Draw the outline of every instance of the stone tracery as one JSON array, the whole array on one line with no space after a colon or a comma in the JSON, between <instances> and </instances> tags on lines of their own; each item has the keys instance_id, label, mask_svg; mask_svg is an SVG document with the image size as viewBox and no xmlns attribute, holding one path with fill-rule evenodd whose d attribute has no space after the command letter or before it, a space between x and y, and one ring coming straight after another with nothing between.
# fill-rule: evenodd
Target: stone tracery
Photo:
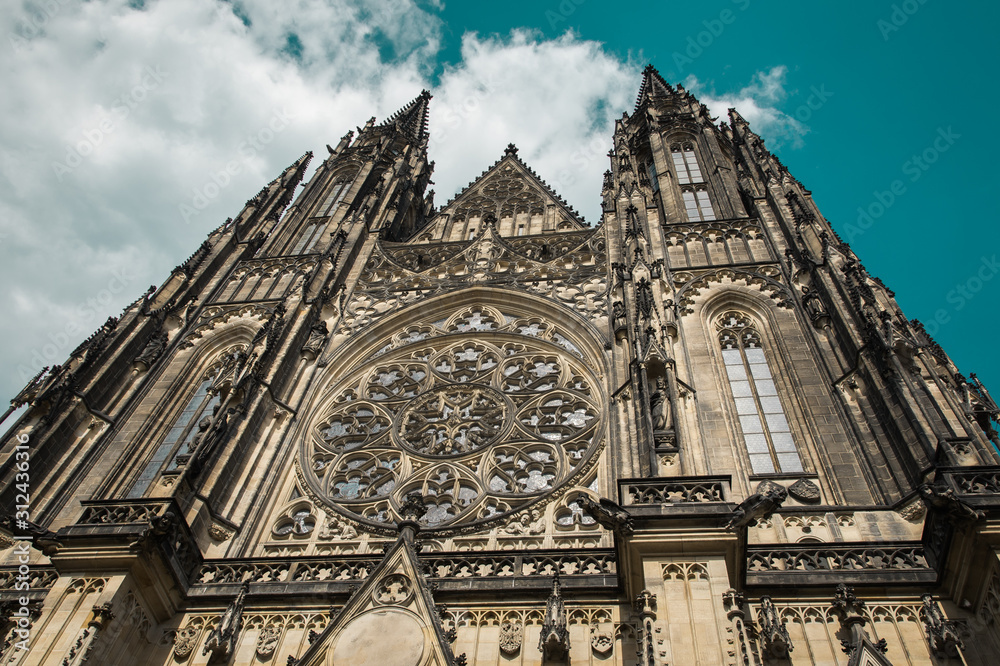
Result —
<instances>
[{"instance_id":1,"label":"stone tracery","mask_svg":"<svg viewBox=\"0 0 1000 666\"><path fill-rule=\"evenodd\" d=\"M358 522L386 526L399 519L398 506L405 494L419 492L428 510L420 521L431 529L449 529L505 516L562 487L585 468L598 447L602 430L600 399L590 388L599 384L578 357L582 352L550 322L508 314L492 307L474 306L455 311L450 317L412 327L391 337L380 350L376 367L360 364L330 395L335 396L316 423L305 446L303 467L320 496Z\"/></svg>"}]
</instances>

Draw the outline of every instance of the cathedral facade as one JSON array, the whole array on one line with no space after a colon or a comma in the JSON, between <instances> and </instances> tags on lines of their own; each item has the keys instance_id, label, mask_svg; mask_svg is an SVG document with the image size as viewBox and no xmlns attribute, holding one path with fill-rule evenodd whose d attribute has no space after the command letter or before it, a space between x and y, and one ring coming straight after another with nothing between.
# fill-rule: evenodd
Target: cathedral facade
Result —
<instances>
[{"instance_id":1,"label":"cathedral facade","mask_svg":"<svg viewBox=\"0 0 1000 666\"><path fill-rule=\"evenodd\" d=\"M220 227L166 279L88 337L63 365L44 370L11 403L26 410L3 441L0 565L4 664L384 666L887 664L995 664L1000 650L1000 468L995 403L974 375L967 378L836 234L805 190L734 109L722 123L682 86L672 87L648 66L633 111L615 122L600 220L591 227L508 147L498 161L444 206L434 206L427 149L430 96L426 91L392 117L348 133L304 184L311 153L295 162Z\"/></svg>"}]
</instances>

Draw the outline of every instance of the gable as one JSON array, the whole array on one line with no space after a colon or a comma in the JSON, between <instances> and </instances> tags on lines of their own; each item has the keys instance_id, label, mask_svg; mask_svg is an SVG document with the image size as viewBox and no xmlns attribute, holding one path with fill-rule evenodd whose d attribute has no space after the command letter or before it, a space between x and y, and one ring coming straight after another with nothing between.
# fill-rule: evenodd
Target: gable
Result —
<instances>
[{"instance_id":1,"label":"gable","mask_svg":"<svg viewBox=\"0 0 1000 666\"><path fill-rule=\"evenodd\" d=\"M580 231L588 227L584 219L517 157L517 149L510 145L504 156L441 209L426 226L416 233L414 240L418 242L449 241L465 241L479 236L491 219L500 236L506 237Z\"/></svg>"}]
</instances>

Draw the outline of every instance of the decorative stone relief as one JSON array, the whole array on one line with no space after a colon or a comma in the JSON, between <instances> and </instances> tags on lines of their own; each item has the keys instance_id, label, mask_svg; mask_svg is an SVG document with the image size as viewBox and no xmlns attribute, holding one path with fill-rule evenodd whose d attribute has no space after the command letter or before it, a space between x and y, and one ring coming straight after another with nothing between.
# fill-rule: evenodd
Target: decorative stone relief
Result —
<instances>
[{"instance_id":1,"label":"decorative stone relief","mask_svg":"<svg viewBox=\"0 0 1000 666\"><path fill-rule=\"evenodd\" d=\"M403 605L412 596L413 590L413 586L409 578L401 574L392 574L385 577L373 592L373 600L376 604L385 605Z\"/></svg>"},{"instance_id":2,"label":"decorative stone relief","mask_svg":"<svg viewBox=\"0 0 1000 666\"><path fill-rule=\"evenodd\" d=\"M613 650L614 644L614 637L611 632L601 631L592 626L591 629L591 646L593 651L598 655L602 657L610 656Z\"/></svg>"},{"instance_id":3,"label":"decorative stone relief","mask_svg":"<svg viewBox=\"0 0 1000 666\"><path fill-rule=\"evenodd\" d=\"M201 629L193 627L187 627L180 630L175 634L173 646L173 652L174 658L180 661L187 660L193 652Z\"/></svg>"},{"instance_id":4,"label":"decorative stone relief","mask_svg":"<svg viewBox=\"0 0 1000 666\"><path fill-rule=\"evenodd\" d=\"M501 651L506 655L511 656L517 654L521 648L523 635L523 626L519 621L503 621L500 627L499 646Z\"/></svg>"},{"instance_id":5,"label":"decorative stone relief","mask_svg":"<svg viewBox=\"0 0 1000 666\"><path fill-rule=\"evenodd\" d=\"M787 488L789 495L800 502L809 503L819 502L821 495L819 487L814 483L807 479L800 479Z\"/></svg>"},{"instance_id":6,"label":"decorative stone relief","mask_svg":"<svg viewBox=\"0 0 1000 666\"><path fill-rule=\"evenodd\" d=\"M217 541L226 541L233 536L233 532L218 524L213 523L209 528L208 532L211 538Z\"/></svg>"},{"instance_id":7,"label":"decorative stone relief","mask_svg":"<svg viewBox=\"0 0 1000 666\"><path fill-rule=\"evenodd\" d=\"M280 626L272 624L263 628L258 636L256 648L256 654L262 659L269 659L276 649L281 637L282 632Z\"/></svg>"}]
</instances>

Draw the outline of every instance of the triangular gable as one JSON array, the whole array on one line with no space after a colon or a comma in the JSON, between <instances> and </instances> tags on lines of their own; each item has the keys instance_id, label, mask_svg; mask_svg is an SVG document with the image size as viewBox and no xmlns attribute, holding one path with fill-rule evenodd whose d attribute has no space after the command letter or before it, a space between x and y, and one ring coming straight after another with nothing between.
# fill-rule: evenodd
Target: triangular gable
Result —
<instances>
[{"instance_id":1,"label":"triangular gable","mask_svg":"<svg viewBox=\"0 0 1000 666\"><path fill-rule=\"evenodd\" d=\"M455 219L466 219L472 217L486 218L490 214L498 220L521 213L544 214L549 206L555 206L562 223L556 230L577 231L588 228L583 218L556 193L529 167L518 156L516 147L510 144L501 158L441 209L432 224L441 216L447 215Z\"/></svg>"},{"instance_id":2,"label":"triangular gable","mask_svg":"<svg viewBox=\"0 0 1000 666\"><path fill-rule=\"evenodd\" d=\"M410 535L405 532L388 551L360 588L354 592L343 608L297 662L297 666L354 666L358 664L378 664L382 666L454 666L455 662L429 590L426 585Z\"/></svg>"}]
</instances>

